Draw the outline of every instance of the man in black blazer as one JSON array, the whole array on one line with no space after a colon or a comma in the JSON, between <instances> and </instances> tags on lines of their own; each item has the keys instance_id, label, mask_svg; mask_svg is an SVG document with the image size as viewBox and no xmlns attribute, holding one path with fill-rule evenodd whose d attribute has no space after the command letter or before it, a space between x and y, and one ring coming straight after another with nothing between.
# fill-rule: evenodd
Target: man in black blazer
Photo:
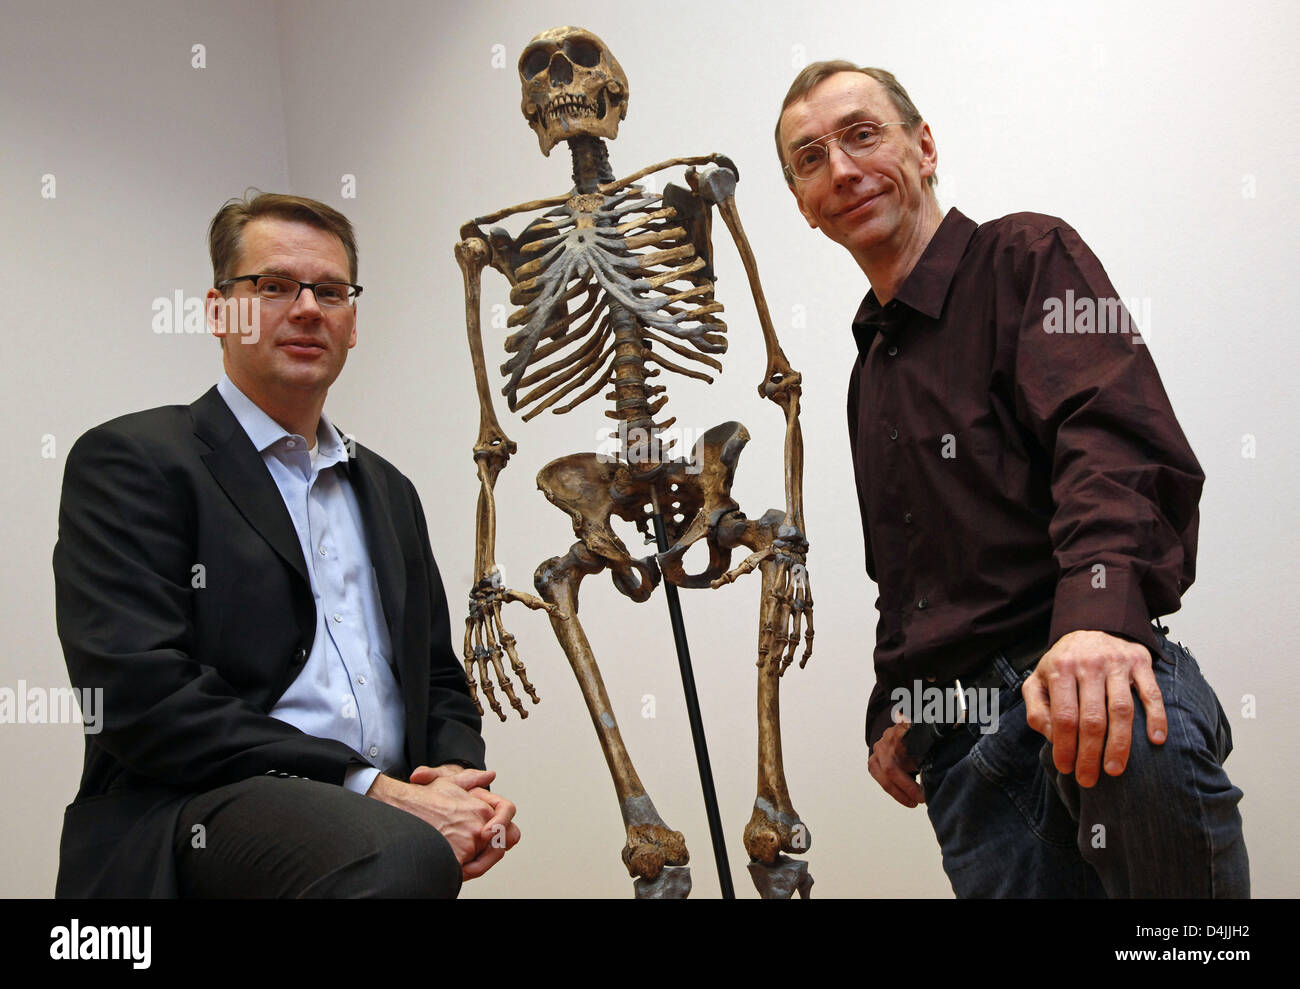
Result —
<instances>
[{"instance_id":1,"label":"man in black blazer","mask_svg":"<svg viewBox=\"0 0 1300 989\"><path fill-rule=\"evenodd\" d=\"M103 688L102 731L88 735L80 791L65 813L56 896L456 896L463 879L482 875L519 839L512 802L489 791L479 717L451 644L448 610L418 497L411 482L382 458L339 434L323 414L325 397L356 340L356 249L349 221L328 206L301 198L264 194L225 205L210 229L216 288L208 292L209 324L221 339L226 379L193 403L126 415L87 432L68 453L54 561L58 629L73 686ZM321 608L332 582L356 608L351 640L330 626ZM385 725L391 743L376 766L356 751L362 737L373 756ZM326 684L347 690L349 710L331 714ZM294 724L325 725L314 734Z\"/></svg>"}]
</instances>

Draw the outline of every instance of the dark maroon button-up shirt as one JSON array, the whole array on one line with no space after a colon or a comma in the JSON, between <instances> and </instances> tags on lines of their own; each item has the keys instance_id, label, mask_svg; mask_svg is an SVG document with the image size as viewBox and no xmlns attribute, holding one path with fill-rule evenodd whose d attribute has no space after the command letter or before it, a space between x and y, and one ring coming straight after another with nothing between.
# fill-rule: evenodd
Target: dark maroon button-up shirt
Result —
<instances>
[{"instance_id":1,"label":"dark maroon button-up shirt","mask_svg":"<svg viewBox=\"0 0 1300 989\"><path fill-rule=\"evenodd\" d=\"M879 585L875 686L867 709L867 742L872 746L890 723L891 690L933 677L939 686L983 671L993 652L1041 631L1051 642L1073 630L1096 629L1156 647L1150 619L1175 611L1194 574L1199 497L1204 478L1167 398L1150 355L1099 261L1072 228L1059 219L1026 212L978 226L953 208L893 300L883 307L869 291L852 325L859 353L849 384L848 422L864 532L867 572Z\"/></svg>"}]
</instances>

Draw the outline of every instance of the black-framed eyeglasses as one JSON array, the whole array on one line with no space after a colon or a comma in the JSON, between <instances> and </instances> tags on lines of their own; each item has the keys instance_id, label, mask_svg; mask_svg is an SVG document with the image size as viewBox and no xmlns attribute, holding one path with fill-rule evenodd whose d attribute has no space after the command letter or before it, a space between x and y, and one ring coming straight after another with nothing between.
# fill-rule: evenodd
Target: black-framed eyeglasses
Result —
<instances>
[{"instance_id":1,"label":"black-framed eyeglasses","mask_svg":"<svg viewBox=\"0 0 1300 989\"><path fill-rule=\"evenodd\" d=\"M362 293L362 286L343 282L332 281L313 283L303 282L280 275L243 275L224 280L214 287L224 289L237 282L251 281L256 295L261 301L274 304L295 302L303 289L311 289L318 305L333 308L349 306Z\"/></svg>"},{"instance_id":2,"label":"black-framed eyeglasses","mask_svg":"<svg viewBox=\"0 0 1300 989\"><path fill-rule=\"evenodd\" d=\"M825 135L793 151L786 171L794 180L807 181L816 177L824 168L829 159L829 148L832 143L837 143L843 152L855 158L870 155L878 148L883 138L883 129L890 126L906 125L903 121L882 123L859 121Z\"/></svg>"}]
</instances>

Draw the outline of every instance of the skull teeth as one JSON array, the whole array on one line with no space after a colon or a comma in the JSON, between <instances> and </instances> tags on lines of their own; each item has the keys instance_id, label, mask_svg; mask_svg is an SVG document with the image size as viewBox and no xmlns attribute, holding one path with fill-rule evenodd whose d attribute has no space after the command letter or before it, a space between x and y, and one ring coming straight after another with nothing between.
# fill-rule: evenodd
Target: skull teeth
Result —
<instances>
[{"instance_id":1,"label":"skull teeth","mask_svg":"<svg viewBox=\"0 0 1300 989\"><path fill-rule=\"evenodd\" d=\"M581 94L564 94L557 97L548 104L542 112L551 119L557 119L563 116L594 116L597 112L591 101Z\"/></svg>"}]
</instances>

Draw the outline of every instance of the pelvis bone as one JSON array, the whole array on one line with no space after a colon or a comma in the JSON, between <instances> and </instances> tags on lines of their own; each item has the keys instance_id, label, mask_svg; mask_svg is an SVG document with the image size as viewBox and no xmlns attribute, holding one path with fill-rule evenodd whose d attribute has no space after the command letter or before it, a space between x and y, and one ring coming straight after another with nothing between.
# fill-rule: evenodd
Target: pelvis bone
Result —
<instances>
[{"instance_id":1,"label":"pelvis bone","mask_svg":"<svg viewBox=\"0 0 1300 989\"><path fill-rule=\"evenodd\" d=\"M717 522L740 511L730 492L740 454L750 437L742 423L728 422L711 428L699 438L689 459L664 461L656 472L636 474L627 465L592 453L573 454L553 461L538 473L537 484L548 499L571 517L576 537L609 567L617 590L636 601L647 600L662 577L681 587L707 587L729 568L732 550L717 543ZM658 498L673 546L660 555L636 560L609 523L614 515L633 523L645 532ZM684 554L701 538L707 541L710 562L704 572L688 575L682 565Z\"/></svg>"}]
</instances>

